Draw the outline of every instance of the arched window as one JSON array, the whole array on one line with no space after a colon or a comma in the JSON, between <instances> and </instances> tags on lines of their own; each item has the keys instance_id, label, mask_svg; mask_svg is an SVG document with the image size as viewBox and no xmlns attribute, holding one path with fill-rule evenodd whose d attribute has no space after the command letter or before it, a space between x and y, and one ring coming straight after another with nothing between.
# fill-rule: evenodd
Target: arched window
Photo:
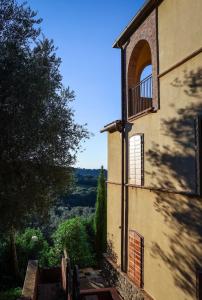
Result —
<instances>
[{"instance_id":1,"label":"arched window","mask_svg":"<svg viewBox=\"0 0 202 300\"><path fill-rule=\"evenodd\" d=\"M149 76L153 75L152 74L152 65L150 64L145 67L144 68L141 73L140 77L140 81L142 81Z\"/></svg>"},{"instance_id":2,"label":"arched window","mask_svg":"<svg viewBox=\"0 0 202 300\"><path fill-rule=\"evenodd\" d=\"M143 69L140 75L140 95L141 99L139 100L146 101L151 101L152 99L152 65L150 64L143 68Z\"/></svg>"},{"instance_id":3,"label":"arched window","mask_svg":"<svg viewBox=\"0 0 202 300\"><path fill-rule=\"evenodd\" d=\"M131 55L129 63L128 72L128 116L130 117L141 113L149 109L151 109L152 105L152 60L150 46L146 40L140 40L136 45Z\"/></svg>"}]
</instances>

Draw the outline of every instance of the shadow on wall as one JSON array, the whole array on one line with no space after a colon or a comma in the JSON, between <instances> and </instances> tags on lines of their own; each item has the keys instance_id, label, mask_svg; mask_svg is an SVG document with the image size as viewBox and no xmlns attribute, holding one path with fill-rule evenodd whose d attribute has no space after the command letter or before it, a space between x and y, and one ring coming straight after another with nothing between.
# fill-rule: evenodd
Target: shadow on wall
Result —
<instances>
[{"instance_id":1,"label":"shadow on wall","mask_svg":"<svg viewBox=\"0 0 202 300\"><path fill-rule=\"evenodd\" d=\"M177 78L170 84L174 88L182 88L185 95L190 97L190 104L185 108L177 110L177 117L170 118L161 120L161 126L162 134L172 139L175 146L165 145L163 147L157 144L153 144L153 148L146 153L146 158L151 164L153 172L149 174L156 177L155 187L171 190L176 190L176 185L170 180L171 176L177 180L180 190L196 192L196 160L195 156L196 152L195 120L197 115L202 114L202 68L199 68L196 72L192 71L188 73L184 71L184 76L183 80ZM152 255L155 259L160 257L172 272L175 285L181 289L183 289L186 294L195 298L196 292L196 278L193 276L198 268L202 268L202 198L194 196L189 197L175 194L156 191L155 209L164 216L164 220L169 228L169 233L164 233L169 242L169 246L168 250L163 250L159 242L154 242L152 246ZM175 103L173 107L175 110Z\"/></svg>"},{"instance_id":2,"label":"shadow on wall","mask_svg":"<svg viewBox=\"0 0 202 300\"><path fill-rule=\"evenodd\" d=\"M106 253L108 257L113 263L117 264L117 261L118 257L115 251L114 250L114 246L112 240L108 239L107 242L107 247L106 251L107 249ZM112 236L113 238L113 235Z\"/></svg>"}]
</instances>

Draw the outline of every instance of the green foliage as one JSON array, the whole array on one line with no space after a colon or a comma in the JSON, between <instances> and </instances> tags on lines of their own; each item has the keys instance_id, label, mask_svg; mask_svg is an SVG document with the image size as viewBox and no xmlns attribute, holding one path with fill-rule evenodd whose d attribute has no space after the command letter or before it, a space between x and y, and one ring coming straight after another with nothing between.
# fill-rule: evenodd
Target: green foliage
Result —
<instances>
[{"instance_id":1,"label":"green foliage","mask_svg":"<svg viewBox=\"0 0 202 300\"><path fill-rule=\"evenodd\" d=\"M16 300L17 298L21 296L22 290L22 289L18 287L16 288L12 288L8 290L0 292L0 300Z\"/></svg>"},{"instance_id":2,"label":"green foliage","mask_svg":"<svg viewBox=\"0 0 202 300\"><path fill-rule=\"evenodd\" d=\"M17 251L19 259L19 264L21 269L21 271L22 269L24 274L27 266L27 263L29 259L37 259L39 262L40 266L49 266L49 256L50 248L42 233L39 229L27 228L22 233L18 233L16 237L16 243ZM31 237L37 237L36 241Z\"/></svg>"},{"instance_id":3,"label":"green foliage","mask_svg":"<svg viewBox=\"0 0 202 300\"><path fill-rule=\"evenodd\" d=\"M94 169L78 168L73 169L75 170L76 176L80 177L80 175L83 179L83 177L86 178L92 178L93 180L93 177L96 181L96 185L97 183L97 178L98 178L100 173L100 169ZM104 170L105 175L106 177L107 172L108 171Z\"/></svg>"},{"instance_id":4,"label":"green foliage","mask_svg":"<svg viewBox=\"0 0 202 300\"><path fill-rule=\"evenodd\" d=\"M91 246L91 248L93 251L93 253L96 253L96 249L95 245L96 247L95 240L95 234L94 219L95 215L93 214L91 214L91 215L87 217L82 219L86 231L88 236L88 240Z\"/></svg>"},{"instance_id":5,"label":"green foliage","mask_svg":"<svg viewBox=\"0 0 202 300\"><path fill-rule=\"evenodd\" d=\"M93 265L95 262L94 257L85 226L85 223L82 218L77 217L66 221L60 224L53 236L53 239L55 243L55 252L57 257L60 257L63 251L63 249L67 249L67 251L70 257L72 264L77 264L81 267L85 267Z\"/></svg>"},{"instance_id":6,"label":"green foliage","mask_svg":"<svg viewBox=\"0 0 202 300\"><path fill-rule=\"evenodd\" d=\"M55 48L52 41L45 38L41 39L39 24L41 20L37 18L35 13L24 4L20 5L14 0L1 0L0 11L0 76L1 80L0 91L0 133L1 137L0 152L0 216L1 220L0 230L9 230L12 225L14 229L21 228L26 222L26 218L35 211L45 214L57 195L67 191L71 182L71 167L74 162L82 139L89 137L85 126L78 125L74 119L74 113L71 107L71 103L74 99L74 92L63 87L60 71L61 60L57 57Z\"/></svg>"},{"instance_id":7,"label":"green foliage","mask_svg":"<svg viewBox=\"0 0 202 300\"><path fill-rule=\"evenodd\" d=\"M96 247L98 258L99 259L101 258L102 254L106 249L107 228L107 205L106 192L105 179L104 170L102 166L101 168L100 175L98 179L97 197L96 202L96 209L94 222L95 228L95 233Z\"/></svg>"},{"instance_id":8,"label":"green foliage","mask_svg":"<svg viewBox=\"0 0 202 300\"><path fill-rule=\"evenodd\" d=\"M12 286L13 281L12 274L10 274L9 257L10 252L9 251L9 245L8 238L6 238L6 236L2 234L0 234L0 290L5 289Z\"/></svg>"},{"instance_id":9,"label":"green foliage","mask_svg":"<svg viewBox=\"0 0 202 300\"><path fill-rule=\"evenodd\" d=\"M0 76L1 80L0 89L0 134L1 138L0 151L0 232L9 232L12 251L13 269L16 279L20 277L15 242L15 231L23 228L34 214L47 215L50 207L58 196L68 191L71 185L72 177L72 166L75 162L76 157L81 141L89 136L87 128L76 123L74 119L74 112L70 106L75 97L73 91L63 86L60 71L61 60L56 54L56 49L52 41L43 36L39 26L41 22L36 13L29 8L26 3L20 5L16 0L0 0Z\"/></svg>"},{"instance_id":10,"label":"green foliage","mask_svg":"<svg viewBox=\"0 0 202 300\"><path fill-rule=\"evenodd\" d=\"M96 188L78 186L72 194L71 194L67 197L63 197L62 202L66 205L70 207L83 206L83 207L90 206L88 207L93 207L95 206L96 196Z\"/></svg>"},{"instance_id":11,"label":"green foliage","mask_svg":"<svg viewBox=\"0 0 202 300\"><path fill-rule=\"evenodd\" d=\"M74 171L74 177L75 183L74 187L70 193L61 197L61 202L62 204L70 207L81 206L86 207L84 206L95 207L96 198L97 182L100 170L94 169L86 169L76 168L72 170Z\"/></svg>"},{"instance_id":12,"label":"green foliage","mask_svg":"<svg viewBox=\"0 0 202 300\"><path fill-rule=\"evenodd\" d=\"M50 219L39 218L37 215L28 224L28 229L18 231L16 236L17 246L17 252L19 260L19 267L23 280L27 265L28 259L33 258L39 258L41 266L54 266L60 264L61 255L61 251L57 249L55 237L52 238L53 232L57 231L57 229L60 223L79 216L79 219L85 230L85 238L87 239L87 243L89 247L89 259L86 264L86 266L92 266L96 264L95 259L95 242L94 219L94 207L89 207L89 201L85 201L86 206L72 206L64 202L58 201L50 211ZM16 281L14 277L10 263L10 242L8 234L0 234L0 289L7 290L8 288L16 286ZM94 181L88 181L87 174L91 174L91 170L85 169L84 175L82 170L81 172L83 179L79 180L76 174L75 189L81 193L81 197L85 189L86 195L86 199L88 199L87 195L94 186ZM32 236L38 236L38 243L33 243ZM98 175L98 171L93 169L93 174L95 170ZM80 172L80 168L76 170ZM84 265L82 261L81 265Z\"/></svg>"},{"instance_id":13,"label":"green foliage","mask_svg":"<svg viewBox=\"0 0 202 300\"><path fill-rule=\"evenodd\" d=\"M59 224L63 221L77 217L80 217L87 218L93 214L94 212L94 208L88 207L89 206L83 207L78 206L70 208L61 206L57 207L55 207L50 210L50 220L47 224L43 226L43 230L46 234L47 238L48 237L55 231Z\"/></svg>"}]
</instances>

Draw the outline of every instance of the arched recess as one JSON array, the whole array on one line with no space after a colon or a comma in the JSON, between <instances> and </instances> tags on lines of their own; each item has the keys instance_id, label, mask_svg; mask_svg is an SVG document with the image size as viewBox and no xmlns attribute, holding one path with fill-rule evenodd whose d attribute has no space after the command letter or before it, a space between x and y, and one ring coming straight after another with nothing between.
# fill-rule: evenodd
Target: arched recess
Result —
<instances>
[{"instance_id":1,"label":"arched recess","mask_svg":"<svg viewBox=\"0 0 202 300\"><path fill-rule=\"evenodd\" d=\"M152 59L151 50L149 44L146 40L140 40L135 46L133 50L129 61L128 70L128 116L131 117L152 108ZM147 66L151 66L151 71L146 78L141 81L141 76L143 71Z\"/></svg>"},{"instance_id":2,"label":"arched recess","mask_svg":"<svg viewBox=\"0 0 202 300\"><path fill-rule=\"evenodd\" d=\"M136 86L140 81L140 76L143 69L148 65L152 65L152 61L151 52L149 44L146 40L140 40L136 45L134 48L130 58L128 69L128 87L130 88Z\"/></svg>"}]
</instances>

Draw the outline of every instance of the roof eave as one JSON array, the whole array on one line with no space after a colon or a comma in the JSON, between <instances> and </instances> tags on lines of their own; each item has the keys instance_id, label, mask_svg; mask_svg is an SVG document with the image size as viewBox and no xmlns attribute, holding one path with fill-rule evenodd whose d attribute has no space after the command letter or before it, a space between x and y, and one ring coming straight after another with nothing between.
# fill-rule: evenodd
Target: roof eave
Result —
<instances>
[{"instance_id":1,"label":"roof eave","mask_svg":"<svg viewBox=\"0 0 202 300\"><path fill-rule=\"evenodd\" d=\"M101 133L106 132L107 132L107 131L111 133L117 131L121 132L122 130L122 122L121 120L118 120L114 121L104 126L100 131Z\"/></svg>"}]
</instances>

